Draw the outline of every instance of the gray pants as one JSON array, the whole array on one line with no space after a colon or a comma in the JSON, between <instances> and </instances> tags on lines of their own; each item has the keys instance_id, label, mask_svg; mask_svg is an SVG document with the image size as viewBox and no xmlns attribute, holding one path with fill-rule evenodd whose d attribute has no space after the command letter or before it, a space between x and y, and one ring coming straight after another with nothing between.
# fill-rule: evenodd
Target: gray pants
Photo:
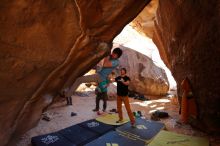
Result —
<instances>
[{"instance_id":1,"label":"gray pants","mask_svg":"<svg viewBox=\"0 0 220 146\"><path fill-rule=\"evenodd\" d=\"M102 80L99 74L96 73L96 74L84 76L82 76L78 78L77 79L74 83L69 89L70 90L67 90L65 95L68 97L71 97L80 84L83 83L97 82L98 83L102 82Z\"/></svg>"}]
</instances>

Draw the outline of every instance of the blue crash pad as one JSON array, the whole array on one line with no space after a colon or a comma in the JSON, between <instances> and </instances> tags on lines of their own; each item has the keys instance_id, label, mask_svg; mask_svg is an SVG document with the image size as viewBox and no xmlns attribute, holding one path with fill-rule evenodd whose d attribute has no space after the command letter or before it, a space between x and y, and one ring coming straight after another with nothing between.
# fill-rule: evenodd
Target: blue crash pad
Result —
<instances>
[{"instance_id":1,"label":"blue crash pad","mask_svg":"<svg viewBox=\"0 0 220 146\"><path fill-rule=\"evenodd\" d=\"M164 129L165 125L163 123L149 120L141 119L142 118L137 118L136 121L136 128L132 128L130 124L130 123L125 124L115 129L118 131L118 132L128 136L129 137L134 137L138 139L147 143L149 143L151 139L155 136L156 136L156 134L160 132L160 130Z\"/></svg>"},{"instance_id":2,"label":"blue crash pad","mask_svg":"<svg viewBox=\"0 0 220 146\"><path fill-rule=\"evenodd\" d=\"M49 134L33 137L31 140L31 142L33 146L77 146L71 142L67 139L58 133L51 133Z\"/></svg>"},{"instance_id":3,"label":"blue crash pad","mask_svg":"<svg viewBox=\"0 0 220 146\"><path fill-rule=\"evenodd\" d=\"M112 132L109 132L100 137L93 141L85 145L86 146L144 146L144 142L139 140L129 138L122 135L120 135L120 133L114 131L110 131Z\"/></svg>"},{"instance_id":4,"label":"blue crash pad","mask_svg":"<svg viewBox=\"0 0 220 146\"><path fill-rule=\"evenodd\" d=\"M115 128L114 126L103 123L100 122L94 119L93 120L89 120L79 124L79 126L80 126L87 129L97 133L101 135L102 135L108 132L109 131L114 130Z\"/></svg>"},{"instance_id":5,"label":"blue crash pad","mask_svg":"<svg viewBox=\"0 0 220 146\"><path fill-rule=\"evenodd\" d=\"M62 135L62 136L66 138L73 143L77 145L82 145L91 141L100 136L97 133L90 131L87 129L83 128L78 125L75 125L64 129L58 132Z\"/></svg>"}]
</instances>

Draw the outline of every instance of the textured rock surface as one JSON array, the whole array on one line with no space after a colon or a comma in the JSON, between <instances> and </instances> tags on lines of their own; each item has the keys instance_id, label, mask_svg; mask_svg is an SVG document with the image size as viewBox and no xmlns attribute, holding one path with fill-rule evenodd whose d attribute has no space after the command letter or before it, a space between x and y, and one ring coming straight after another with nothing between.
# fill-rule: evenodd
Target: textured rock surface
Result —
<instances>
[{"instance_id":1,"label":"textured rock surface","mask_svg":"<svg viewBox=\"0 0 220 146\"><path fill-rule=\"evenodd\" d=\"M154 41L158 47L162 58L167 65L171 70L179 86L181 82L186 76L190 79L199 109L199 118L195 125L201 127L204 131L220 132L220 105L219 107L220 99L220 77L219 79L220 71L220 29L220 16L219 10L220 2L216 0L210 1L202 1L180 0L176 1L170 0L160 0L157 15L155 30ZM180 88L178 93L181 93Z\"/></svg>"},{"instance_id":2,"label":"textured rock surface","mask_svg":"<svg viewBox=\"0 0 220 146\"><path fill-rule=\"evenodd\" d=\"M110 45L112 40L128 22L132 20L144 7L149 2L146 0L125 0L117 1L113 0L103 1L95 0L87 1L83 0L69 1L52 0L26 1L21 0L11 1L2 0L0 3L0 90L0 137L1 145L5 145L10 138L10 146L14 144L14 140L21 134L36 124L39 118L43 108L45 108L67 80L74 81L76 77L84 73L98 62L98 60L111 50L106 46L103 50L103 44L99 43L104 41Z\"/></svg>"},{"instance_id":3,"label":"textured rock surface","mask_svg":"<svg viewBox=\"0 0 220 146\"><path fill-rule=\"evenodd\" d=\"M151 58L136 51L125 47L120 46L123 50L123 54L120 59L119 58L120 62L119 68L125 67L127 69L127 73L130 78L131 78L131 82L129 86L130 90L146 95L156 95L156 96L160 95L164 95L168 92L169 88L167 77L165 71L161 68L157 67L154 63Z\"/></svg>"},{"instance_id":4,"label":"textured rock surface","mask_svg":"<svg viewBox=\"0 0 220 146\"><path fill-rule=\"evenodd\" d=\"M154 24L158 2L160 0L152 0L141 12L132 22L131 24L138 32L147 36L151 38L153 37L154 29Z\"/></svg>"}]
</instances>

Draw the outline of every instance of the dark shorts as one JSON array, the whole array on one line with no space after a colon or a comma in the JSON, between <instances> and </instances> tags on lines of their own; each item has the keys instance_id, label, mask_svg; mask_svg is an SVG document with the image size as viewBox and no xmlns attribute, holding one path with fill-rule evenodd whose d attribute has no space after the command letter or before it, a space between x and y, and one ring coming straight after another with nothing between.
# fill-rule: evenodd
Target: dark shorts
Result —
<instances>
[{"instance_id":1,"label":"dark shorts","mask_svg":"<svg viewBox=\"0 0 220 146\"><path fill-rule=\"evenodd\" d=\"M98 99L107 100L108 98L107 92L100 92L102 93L98 93L97 96Z\"/></svg>"}]
</instances>

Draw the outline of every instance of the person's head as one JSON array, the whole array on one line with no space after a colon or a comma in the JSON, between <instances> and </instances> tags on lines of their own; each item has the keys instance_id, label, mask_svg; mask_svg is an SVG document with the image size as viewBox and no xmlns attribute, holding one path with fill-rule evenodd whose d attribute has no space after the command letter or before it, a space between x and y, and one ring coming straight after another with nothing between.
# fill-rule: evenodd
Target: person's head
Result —
<instances>
[{"instance_id":1,"label":"person's head","mask_svg":"<svg viewBox=\"0 0 220 146\"><path fill-rule=\"evenodd\" d=\"M115 48L112 52L111 57L114 59L120 58L120 57L122 54L122 50L119 48Z\"/></svg>"},{"instance_id":2,"label":"person's head","mask_svg":"<svg viewBox=\"0 0 220 146\"><path fill-rule=\"evenodd\" d=\"M126 68L121 68L121 75L126 75L127 71Z\"/></svg>"}]
</instances>

